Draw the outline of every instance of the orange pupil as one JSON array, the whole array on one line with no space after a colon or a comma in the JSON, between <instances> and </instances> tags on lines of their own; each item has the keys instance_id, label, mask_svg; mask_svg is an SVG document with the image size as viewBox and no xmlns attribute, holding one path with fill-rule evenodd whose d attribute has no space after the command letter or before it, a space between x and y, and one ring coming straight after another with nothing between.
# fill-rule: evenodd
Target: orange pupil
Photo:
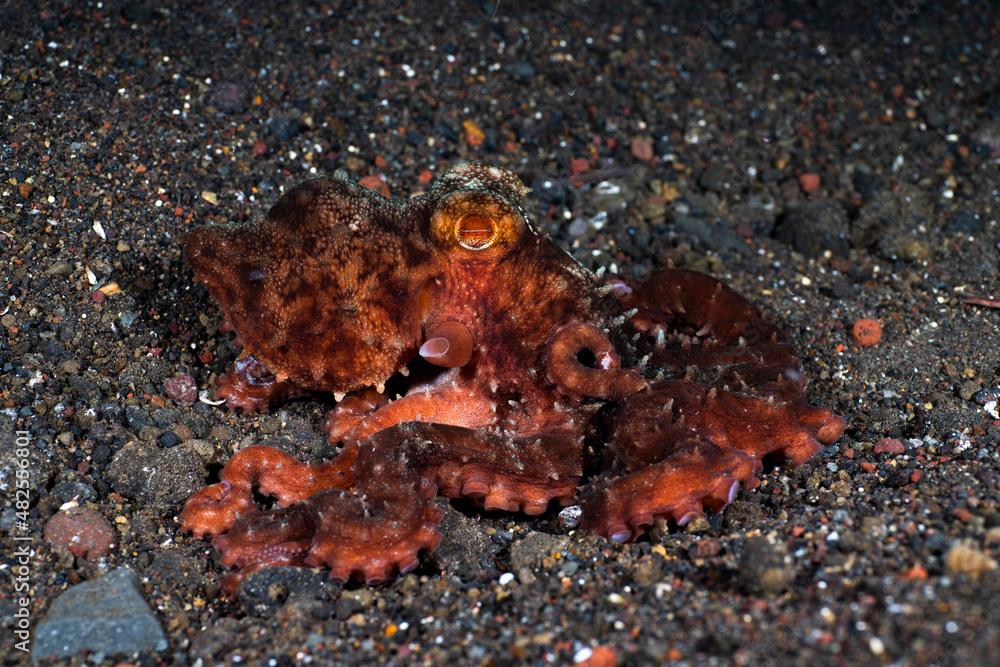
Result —
<instances>
[{"instance_id":1,"label":"orange pupil","mask_svg":"<svg viewBox=\"0 0 1000 667\"><path fill-rule=\"evenodd\" d=\"M459 242L465 247L471 249L481 249L487 246L493 241L495 232L493 224L491 220L485 216L477 214L471 214L464 217L460 222L458 228Z\"/></svg>"}]
</instances>

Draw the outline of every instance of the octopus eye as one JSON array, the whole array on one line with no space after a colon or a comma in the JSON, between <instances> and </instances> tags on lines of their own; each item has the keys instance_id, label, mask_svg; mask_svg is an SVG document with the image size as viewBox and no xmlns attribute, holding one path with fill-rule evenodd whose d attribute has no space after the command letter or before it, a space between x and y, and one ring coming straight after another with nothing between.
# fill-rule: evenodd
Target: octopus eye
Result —
<instances>
[{"instance_id":1,"label":"octopus eye","mask_svg":"<svg viewBox=\"0 0 1000 667\"><path fill-rule=\"evenodd\" d=\"M475 251L486 249L493 244L497 236L497 227L490 218L481 214L474 213L463 216L457 226L457 235L459 244L464 248Z\"/></svg>"}]
</instances>

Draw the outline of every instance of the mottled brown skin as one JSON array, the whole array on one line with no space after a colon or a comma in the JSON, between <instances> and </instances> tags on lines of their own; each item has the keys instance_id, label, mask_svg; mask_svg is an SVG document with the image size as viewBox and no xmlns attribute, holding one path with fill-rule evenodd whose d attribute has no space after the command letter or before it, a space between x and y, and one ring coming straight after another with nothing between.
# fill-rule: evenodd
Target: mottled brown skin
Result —
<instances>
[{"instance_id":1,"label":"mottled brown skin","mask_svg":"<svg viewBox=\"0 0 1000 667\"><path fill-rule=\"evenodd\" d=\"M405 201L388 200L345 179L311 181L285 194L263 221L242 227L205 227L185 237L185 251L198 279L206 284L245 347L241 357L219 383L219 394L235 409L258 411L307 392L330 392L338 400L325 425L330 441L344 448L333 462L309 465L271 448L255 447L238 452L215 484L191 496L181 516L184 530L214 537L223 561L240 575L268 564L327 566L334 577L381 581L417 566L419 552L437 546L440 513L429 500L435 495L476 498L487 508L541 514L553 503L582 502L585 527L618 542L636 538L657 518L682 524L732 501L741 484L752 485L765 456L799 464L843 432L842 418L804 402L805 383L794 352L760 313L733 291L703 273L663 270L642 284L600 281L545 237L533 232L522 209L525 188L511 173L483 165L462 165L446 173L428 193ZM605 404L617 406L606 438L594 417ZM263 510L254 502L254 491L276 498L277 509ZM583 444L588 435L603 442L596 453Z\"/></svg>"}]
</instances>

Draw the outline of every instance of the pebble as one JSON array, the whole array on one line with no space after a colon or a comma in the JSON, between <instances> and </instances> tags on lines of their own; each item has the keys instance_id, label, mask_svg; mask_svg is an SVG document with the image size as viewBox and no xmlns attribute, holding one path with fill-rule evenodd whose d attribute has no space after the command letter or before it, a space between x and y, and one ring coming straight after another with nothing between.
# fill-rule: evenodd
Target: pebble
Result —
<instances>
[{"instance_id":1,"label":"pebble","mask_svg":"<svg viewBox=\"0 0 1000 667\"><path fill-rule=\"evenodd\" d=\"M545 559L549 558L554 554L565 550L569 544L569 537L562 535L554 535L538 532L532 532L522 539L512 544L510 550L511 569L520 576L522 572L537 572L541 567ZM521 577L523 581L525 577Z\"/></svg>"},{"instance_id":2,"label":"pebble","mask_svg":"<svg viewBox=\"0 0 1000 667\"><path fill-rule=\"evenodd\" d=\"M808 172L799 175L799 184L803 191L810 194L818 190L821 182L821 179L819 175L815 173Z\"/></svg>"},{"instance_id":3,"label":"pebble","mask_svg":"<svg viewBox=\"0 0 1000 667\"><path fill-rule=\"evenodd\" d=\"M433 553L432 557L440 569L449 574L457 576L465 581L495 577L496 571L492 549L493 545L485 533L482 523L476 519L468 517L456 510L449 504L444 504L443 508L445 513L440 525L442 538L438 547Z\"/></svg>"},{"instance_id":4,"label":"pebble","mask_svg":"<svg viewBox=\"0 0 1000 667\"><path fill-rule=\"evenodd\" d=\"M391 197L391 191L383 174L370 174L359 179L358 184L366 188L379 193L385 197Z\"/></svg>"},{"instance_id":5,"label":"pebble","mask_svg":"<svg viewBox=\"0 0 1000 667\"><path fill-rule=\"evenodd\" d=\"M158 437L157 442L161 448L170 448L175 447L181 443L180 437L173 431L163 431Z\"/></svg>"},{"instance_id":6,"label":"pebble","mask_svg":"<svg viewBox=\"0 0 1000 667\"><path fill-rule=\"evenodd\" d=\"M115 532L109 521L95 510L80 508L72 508L55 514L46 523L43 535L46 542L56 551L67 551L77 557L93 561L105 555L115 542Z\"/></svg>"},{"instance_id":7,"label":"pebble","mask_svg":"<svg viewBox=\"0 0 1000 667\"><path fill-rule=\"evenodd\" d=\"M58 482L51 490L51 494L63 502L69 502L75 500L81 503L91 502L97 500L97 494L93 486L80 479L68 479Z\"/></svg>"},{"instance_id":8,"label":"pebble","mask_svg":"<svg viewBox=\"0 0 1000 667\"><path fill-rule=\"evenodd\" d=\"M558 513L559 526L565 530L571 530L577 528L580 524L582 513L582 508L578 505L572 505L564 508Z\"/></svg>"},{"instance_id":9,"label":"pebble","mask_svg":"<svg viewBox=\"0 0 1000 667\"><path fill-rule=\"evenodd\" d=\"M472 146L479 146L483 144L486 138L486 134L474 120L470 119L466 119L462 124L463 129L465 133L465 138L468 144Z\"/></svg>"},{"instance_id":10,"label":"pebble","mask_svg":"<svg viewBox=\"0 0 1000 667\"><path fill-rule=\"evenodd\" d=\"M943 229L946 232L954 233L975 234L982 232L985 227L985 222L979 214L966 211L960 211L946 220Z\"/></svg>"},{"instance_id":11,"label":"pebble","mask_svg":"<svg viewBox=\"0 0 1000 667\"><path fill-rule=\"evenodd\" d=\"M631 140L630 147L631 153L636 159L647 162L652 160L654 156L653 141L648 137L636 137Z\"/></svg>"},{"instance_id":12,"label":"pebble","mask_svg":"<svg viewBox=\"0 0 1000 667\"><path fill-rule=\"evenodd\" d=\"M309 600L323 600L327 615L343 613L328 603L342 587L323 572L313 569L294 567L270 567L251 573L241 584L238 593L239 599L245 609L255 616L262 617L272 616L287 602ZM362 608L359 603L343 618L348 618Z\"/></svg>"},{"instance_id":13,"label":"pebble","mask_svg":"<svg viewBox=\"0 0 1000 667\"><path fill-rule=\"evenodd\" d=\"M770 543L766 538L758 536L749 539L743 546L740 563L739 580L746 593L773 595L784 592L794 579L795 572L786 562L786 553L783 545Z\"/></svg>"},{"instance_id":14,"label":"pebble","mask_svg":"<svg viewBox=\"0 0 1000 667\"><path fill-rule=\"evenodd\" d=\"M520 61L506 66L506 70L519 79L527 81L533 78L535 74L535 69L530 62L524 61Z\"/></svg>"},{"instance_id":15,"label":"pebble","mask_svg":"<svg viewBox=\"0 0 1000 667\"><path fill-rule=\"evenodd\" d=\"M119 568L97 579L78 584L68 589L53 600L44 618L38 625L31 656L33 661L67 658L86 651L108 655L127 655L165 651L168 644L161 627L142 596L134 574L128 568Z\"/></svg>"},{"instance_id":16,"label":"pebble","mask_svg":"<svg viewBox=\"0 0 1000 667\"><path fill-rule=\"evenodd\" d=\"M114 490L124 496L165 509L178 508L188 496L203 486L205 474L204 462L195 450L185 444L167 449L162 449L140 441L132 441L116 453L106 472L106 479Z\"/></svg>"},{"instance_id":17,"label":"pebble","mask_svg":"<svg viewBox=\"0 0 1000 667\"><path fill-rule=\"evenodd\" d=\"M857 344L862 347L872 347L876 345L880 342L882 335L882 325L878 320L867 318L856 320L852 328L852 337Z\"/></svg>"},{"instance_id":18,"label":"pebble","mask_svg":"<svg viewBox=\"0 0 1000 667\"><path fill-rule=\"evenodd\" d=\"M125 407L125 419L128 426L135 431L139 431L150 425L149 415L140 407L136 405L130 405Z\"/></svg>"},{"instance_id":19,"label":"pebble","mask_svg":"<svg viewBox=\"0 0 1000 667\"><path fill-rule=\"evenodd\" d=\"M972 541L959 541L952 546L947 553L944 560L947 571L953 574L963 574L975 579L979 578L986 573L997 569L998 563L993 558L983 551Z\"/></svg>"},{"instance_id":20,"label":"pebble","mask_svg":"<svg viewBox=\"0 0 1000 667\"><path fill-rule=\"evenodd\" d=\"M882 454L899 455L905 453L905 445L901 440L894 438L882 438L874 445L874 452L877 454Z\"/></svg>"},{"instance_id":21,"label":"pebble","mask_svg":"<svg viewBox=\"0 0 1000 667\"><path fill-rule=\"evenodd\" d=\"M1000 386L995 386L993 387L985 388L978 391L972 396L972 400L983 407L988 403L1000 400Z\"/></svg>"},{"instance_id":22,"label":"pebble","mask_svg":"<svg viewBox=\"0 0 1000 667\"><path fill-rule=\"evenodd\" d=\"M244 109L247 95L245 89L238 84L230 82L222 82L217 85L210 98L210 103L224 113L230 114L242 112Z\"/></svg>"},{"instance_id":23,"label":"pebble","mask_svg":"<svg viewBox=\"0 0 1000 667\"><path fill-rule=\"evenodd\" d=\"M784 218L776 228L775 236L778 240L792 246L796 250L808 256L815 257L821 256L828 250L838 257L846 256L848 252L849 223L846 212L837 202L820 200L812 202L801 203L790 207Z\"/></svg>"},{"instance_id":24,"label":"pebble","mask_svg":"<svg viewBox=\"0 0 1000 667\"><path fill-rule=\"evenodd\" d=\"M131 311L124 311L119 315L119 320L125 329L131 329L132 326L138 318L138 314Z\"/></svg>"},{"instance_id":25,"label":"pebble","mask_svg":"<svg viewBox=\"0 0 1000 667\"><path fill-rule=\"evenodd\" d=\"M189 407L193 405L197 402L197 386L196 382L192 376L188 374L179 374L165 381L164 388L166 394L178 404L184 407Z\"/></svg>"},{"instance_id":26,"label":"pebble","mask_svg":"<svg viewBox=\"0 0 1000 667\"><path fill-rule=\"evenodd\" d=\"M301 128L299 122L295 118L285 115L278 115L270 117L266 123L267 128L272 136L281 141L287 141L292 139L300 132Z\"/></svg>"},{"instance_id":27,"label":"pebble","mask_svg":"<svg viewBox=\"0 0 1000 667\"><path fill-rule=\"evenodd\" d=\"M602 645L592 648L585 648L581 649L575 653L573 658L575 667L614 667L618 664L617 655L613 647Z\"/></svg>"},{"instance_id":28,"label":"pebble","mask_svg":"<svg viewBox=\"0 0 1000 667\"><path fill-rule=\"evenodd\" d=\"M96 464L103 464L111 458L112 452L111 448L107 445L102 443L95 447L91 455L92 461Z\"/></svg>"},{"instance_id":29,"label":"pebble","mask_svg":"<svg viewBox=\"0 0 1000 667\"><path fill-rule=\"evenodd\" d=\"M730 178L731 174L720 162L713 162L703 171L699 177L698 182L704 189L718 193L722 193L731 187Z\"/></svg>"},{"instance_id":30,"label":"pebble","mask_svg":"<svg viewBox=\"0 0 1000 667\"><path fill-rule=\"evenodd\" d=\"M65 262L56 262L51 265L45 270L44 274L48 276L65 275L72 273L74 267L70 264Z\"/></svg>"}]
</instances>

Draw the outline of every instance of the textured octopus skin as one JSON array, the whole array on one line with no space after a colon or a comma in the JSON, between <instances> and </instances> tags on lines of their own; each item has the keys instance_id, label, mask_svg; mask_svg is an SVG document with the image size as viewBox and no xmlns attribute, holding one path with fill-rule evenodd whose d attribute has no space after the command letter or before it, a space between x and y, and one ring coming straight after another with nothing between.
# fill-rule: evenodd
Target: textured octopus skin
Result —
<instances>
[{"instance_id":1,"label":"textured octopus skin","mask_svg":"<svg viewBox=\"0 0 1000 667\"><path fill-rule=\"evenodd\" d=\"M703 273L664 268L641 283L600 279L531 227L523 208L526 190L515 175L495 167L463 163L444 174L428 192L405 201L389 200L342 177L309 181L283 195L264 219L244 226L203 226L184 237L185 254L198 280L207 286L244 351L218 383L217 392L232 408L246 412L269 409L282 401L317 392L333 394L336 403L326 418L327 437L341 449L333 460L309 464L269 446L238 451L215 483L192 495L181 514L183 530L213 538L224 565L234 569L229 585L256 568L277 564L327 567L334 578L380 582L418 566L420 553L437 547L441 512L431 501L435 496L475 498L486 509L541 514L554 504L581 503L584 527L617 543L638 538L658 519L681 525L730 503L743 485L752 487L765 458L799 465L843 432L843 418L806 402L799 359L777 329L740 295ZM264 510L254 501L254 492L275 498L274 508Z\"/></svg>"}]
</instances>

